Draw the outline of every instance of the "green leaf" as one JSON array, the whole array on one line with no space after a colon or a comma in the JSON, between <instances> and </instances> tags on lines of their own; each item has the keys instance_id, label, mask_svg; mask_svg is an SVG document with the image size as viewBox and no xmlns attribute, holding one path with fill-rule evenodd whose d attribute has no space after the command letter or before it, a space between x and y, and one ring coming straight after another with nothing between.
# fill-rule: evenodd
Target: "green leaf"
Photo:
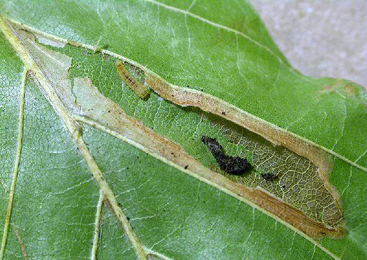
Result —
<instances>
[{"instance_id":1,"label":"green leaf","mask_svg":"<svg viewBox=\"0 0 367 260\"><path fill-rule=\"evenodd\" d=\"M146 259L279 259L309 258L322 259L365 259L367 255L367 227L365 217L367 213L366 171L367 102L363 88L351 82L339 79L316 79L302 75L294 70L273 42L258 15L247 2L207 1L170 1L139 0L118 2L72 1L0 1L0 58L0 160L1 236L0 259L28 258L35 259ZM218 163L202 140L202 136L215 137L227 157L244 157L254 166L243 175L233 175L222 170ZM137 87L150 90L150 97L139 98ZM126 69L122 82L115 62L121 62Z\"/></svg>"}]
</instances>

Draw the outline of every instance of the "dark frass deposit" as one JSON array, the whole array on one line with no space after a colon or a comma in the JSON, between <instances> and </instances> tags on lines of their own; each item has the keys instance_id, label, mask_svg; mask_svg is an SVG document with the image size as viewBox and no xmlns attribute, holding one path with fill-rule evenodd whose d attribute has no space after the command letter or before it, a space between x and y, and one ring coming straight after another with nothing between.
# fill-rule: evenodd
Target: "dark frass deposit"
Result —
<instances>
[{"instance_id":1,"label":"dark frass deposit","mask_svg":"<svg viewBox=\"0 0 367 260\"><path fill-rule=\"evenodd\" d=\"M252 168L252 166L246 159L239 157L232 157L225 154L223 148L216 139L205 136L202 136L202 142L207 146L217 162L221 170L222 170L227 173L236 175L240 175L244 173L248 170Z\"/></svg>"}]
</instances>

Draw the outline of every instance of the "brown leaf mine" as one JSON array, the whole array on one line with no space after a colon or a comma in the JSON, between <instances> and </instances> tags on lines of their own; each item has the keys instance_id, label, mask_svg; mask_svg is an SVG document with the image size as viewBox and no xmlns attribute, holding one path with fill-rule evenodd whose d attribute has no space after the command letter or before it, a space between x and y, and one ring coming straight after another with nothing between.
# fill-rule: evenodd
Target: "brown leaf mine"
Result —
<instances>
[{"instance_id":1,"label":"brown leaf mine","mask_svg":"<svg viewBox=\"0 0 367 260\"><path fill-rule=\"evenodd\" d=\"M67 74L71 64L71 58L41 46L30 39L24 41L32 55L37 56L37 61L61 100L78 121L87 123L132 144L168 164L245 202L255 206L266 214L275 217L312 237L327 235L333 237L341 237L344 232L342 210L339 197L329 183L327 178L332 166L328 161L323 152L274 126L253 117L247 113L205 93L171 85L137 64L117 62L116 69L123 81L141 98L148 98L150 87L163 98L181 106L192 106L219 116L222 120L211 117L207 119L227 137L228 143L220 143L216 140L205 136L200 140L205 143L221 169L220 172L213 171L189 154L178 144L146 127L135 118L130 117L116 104L102 95L88 78L74 78L73 90ZM252 167L261 170L262 174L243 174ZM250 152L252 160L250 164L244 159ZM229 157L227 153L236 155ZM149 88L143 84L149 84ZM226 146L226 152L222 146Z\"/></svg>"}]
</instances>

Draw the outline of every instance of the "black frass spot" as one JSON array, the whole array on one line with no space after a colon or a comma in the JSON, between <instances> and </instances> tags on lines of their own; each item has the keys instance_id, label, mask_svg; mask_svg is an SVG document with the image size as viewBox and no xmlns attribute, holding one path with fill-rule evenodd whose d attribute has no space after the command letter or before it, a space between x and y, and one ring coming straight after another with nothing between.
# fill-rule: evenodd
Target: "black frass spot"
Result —
<instances>
[{"instance_id":1,"label":"black frass spot","mask_svg":"<svg viewBox=\"0 0 367 260\"><path fill-rule=\"evenodd\" d=\"M201 141L207 146L219 165L220 169L227 173L236 175L240 175L244 173L248 170L252 168L252 166L246 159L239 157L235 157L227 156L224 152L223 148L216 139L205 136L202 136Z\"/></svg>"}]
</instances>

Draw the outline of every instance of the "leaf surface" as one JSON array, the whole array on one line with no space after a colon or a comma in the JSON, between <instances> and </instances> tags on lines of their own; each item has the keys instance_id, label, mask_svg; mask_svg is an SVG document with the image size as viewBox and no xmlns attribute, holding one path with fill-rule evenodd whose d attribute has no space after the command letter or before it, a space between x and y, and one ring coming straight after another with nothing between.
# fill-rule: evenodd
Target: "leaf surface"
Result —
<instances>
[{"instance_id":1,"label":"leaf surface","mask_svg":"<svg viewBox=\"0 0 367 260\"><path fill-rule=\"evenodd\" d=\"M6 259L29 258L89 258L108 259L121 258L204 259L270 258L363 259L367 257L366 150L366 97L360 85L338 79L315 79L302 75L293 69L273 42L258 16L247 2L199 1L139 1L122 2L66 1L59 2L9 1L0 3L2 15L0 45L0 90L1 176L1 223L4 227L1 254ZM240 156L250 161L254 168L242 176L234 176L222 171L208 149L201 141L202 135L216 138L229 156ZM115 64L118 60L123 62L132 77L151 89L150 98L144 101L119 76ZM266 172L279 177L271 182L261 177Z\"/></svg>"}]
</instances>

